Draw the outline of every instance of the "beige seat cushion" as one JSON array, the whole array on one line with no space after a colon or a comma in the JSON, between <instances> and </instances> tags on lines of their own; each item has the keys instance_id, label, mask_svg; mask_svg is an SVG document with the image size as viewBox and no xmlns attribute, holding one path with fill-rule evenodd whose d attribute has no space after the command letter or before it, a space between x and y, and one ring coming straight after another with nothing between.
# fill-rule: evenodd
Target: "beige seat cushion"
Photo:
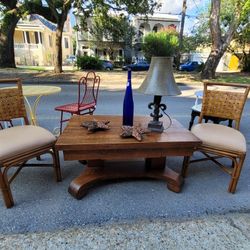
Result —
<instances>
[{"instance_id":1,"label":"beige seat cushion","mask_svg":"<svg viewBox=\"0 0 250 250\"><path fill-rule=\"evenodd\" d=\"M246 152L246 142L245 138L242 134L242 133L237 130L223 125L208 123L200 123L202 124L197 124L193 126L191 130L193 134L197 136L200 140L201 139L204 146L208 146L213 148L233 151Z\"/></svg>"},{"instance_id":2,"label":"beige seat cushion","mask_svg":"<svg viewBox=\"0 0 250 250\"><path fill-rule=\"evenodd\" d=\"M56 141L55 137L52 133L45 129L41 127L30 125L26 125L24 126L18 126L0 130L0 161L13 156L27 152L52 143Z\"/></svg>"}]
</instances>

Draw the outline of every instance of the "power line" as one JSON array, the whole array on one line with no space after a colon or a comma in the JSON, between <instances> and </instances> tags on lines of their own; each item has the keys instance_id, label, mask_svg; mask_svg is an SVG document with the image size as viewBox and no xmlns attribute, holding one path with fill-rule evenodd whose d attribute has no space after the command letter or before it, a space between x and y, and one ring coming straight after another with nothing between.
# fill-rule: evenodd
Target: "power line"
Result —
<instances>
[{"instance_id":1,"label":"power line","mask_svg":"<svg viewBox=\"0 0 250 250\"><path fill-rule=\"evenodd\" d=\"M192 0L197 10L199 10L199 6L198 8L197 4L195 0Z\"/></svg>"}]
</instances>

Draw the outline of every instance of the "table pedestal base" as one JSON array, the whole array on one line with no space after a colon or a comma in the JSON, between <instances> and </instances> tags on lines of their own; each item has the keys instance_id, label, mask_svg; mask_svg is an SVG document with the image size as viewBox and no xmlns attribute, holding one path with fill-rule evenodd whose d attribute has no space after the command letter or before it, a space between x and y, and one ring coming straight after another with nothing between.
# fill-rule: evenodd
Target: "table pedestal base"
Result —
<instances>
[{"instance_id":1,"label":"table pedestal base","mask_svg":"<svg viewBox=\"0 0 250 250\"><path fill-rule=\"evenodd\" d=\"M168 189L172 191L177 193L181 191L181 187L183 183L183 179L181 175L167 167L165 167L165 157L163 158L146 158L145 164L142 162L135 162L135 165L131 162L113 162L108 165L102 160L92 160L88 161L88 164L81 174L76 178L72 181L68 189L69 193L77 199L81 199L87 192L90 187L97 183L101 181L123 179L133 179L131 178L139 179L143 179L147 178L158 179L166 181Z\"/></svg>"}]
</instances>

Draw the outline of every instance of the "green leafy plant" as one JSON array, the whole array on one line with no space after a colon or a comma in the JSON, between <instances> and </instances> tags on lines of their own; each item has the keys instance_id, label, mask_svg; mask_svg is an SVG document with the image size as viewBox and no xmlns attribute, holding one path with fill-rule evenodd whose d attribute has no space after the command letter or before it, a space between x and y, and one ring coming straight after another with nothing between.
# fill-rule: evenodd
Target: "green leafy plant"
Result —
<instances>
[{"instance_id":1,"label":"green leafy plant","mask_svg":"<svg viewBox=\"0 0 250 250\"><path fill-rule=\"evenodd\" d=\"M178 48L179 44L178 36L177 32L176 32L172 30L164 30L164 29L157 32L151 32L144 36L144 41L142 45L142 49L147 60L150 60L152 56L164 56L169 57L174 56L174 55Z\"/></svg>"},{"instance_id":2,"label":"green leafy plant","mask_svg":"<svg viewBox=\"0 0 250 250\"><path fill-rule=\"evenodd\" d=\"M96 57L88 56L81 56L77 57L77 59L76 63L78 68L83 69L96 69L94 70L100 69L102 68L102 64L100 60Z\"/></svg>"}]
</instances>

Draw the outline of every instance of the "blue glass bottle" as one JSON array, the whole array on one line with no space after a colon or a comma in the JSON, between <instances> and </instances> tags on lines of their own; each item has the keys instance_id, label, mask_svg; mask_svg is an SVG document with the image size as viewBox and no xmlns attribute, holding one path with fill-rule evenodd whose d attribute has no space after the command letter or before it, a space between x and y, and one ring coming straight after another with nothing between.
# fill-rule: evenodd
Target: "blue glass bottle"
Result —
<instances>
[{"instance_id":1,"label":"blue glass bottle","mask_svg":"<svg viewBox=\"0 0 250 250\"><path fill-rule=\"evenodd\" d=\"M134 107L133 96L132 90L131 77L131 69L128 69L128 76L126 89L124 98L123 107L123 125L129 126L133 126Z\"/></svg>"}]
</instances>

